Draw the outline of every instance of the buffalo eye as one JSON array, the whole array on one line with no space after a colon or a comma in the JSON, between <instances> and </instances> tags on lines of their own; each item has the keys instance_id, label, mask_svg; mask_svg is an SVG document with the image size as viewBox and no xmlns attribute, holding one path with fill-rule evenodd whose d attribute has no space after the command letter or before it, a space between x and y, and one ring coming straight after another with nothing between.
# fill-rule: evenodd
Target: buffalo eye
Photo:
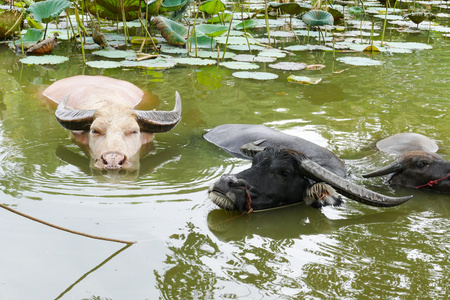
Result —
<instances>
[{"instance_id":1,"label":"buffalo eye","mask_svg":"<svg viewBox=\"0 0 450 300\"><path fill-rule=\"evenodd\" d=\"M416 164L417 168L421 169L429 165L427 161L421 160L423 161L420 161Z\"/></svg>"},{"instance_id":2,"label":"buffalo eye","mask_svg":"<svg viewBox=\"0 0 450 300\"><path fill-rule=\"evenodd\" d=\"M126 132L126 135L138 134L139 132L139 130L135 129L137 130L133 130Z\"/></svg>"},{"instance_id":3,"label":"buffalo eye","mask_svg":"<svg viewBox=\"0 0 450 300\"><path fill-rule=\"evenodd\" d=\"M91 129L90 132L92 134L100 135L101 134L99 130L95 129Z\"/></svg>"},{"instance_id":4,"label":"buffalo eye","mask_svg":"<svg viewBox=\"0 0 450 300\"><path fill-rule=\"evenodd\" d=\"M289 178L291 175L291 171L289 170L283 169L279 169L274 171L274 174L282 178Z\"/></svg>"}]
</instances>

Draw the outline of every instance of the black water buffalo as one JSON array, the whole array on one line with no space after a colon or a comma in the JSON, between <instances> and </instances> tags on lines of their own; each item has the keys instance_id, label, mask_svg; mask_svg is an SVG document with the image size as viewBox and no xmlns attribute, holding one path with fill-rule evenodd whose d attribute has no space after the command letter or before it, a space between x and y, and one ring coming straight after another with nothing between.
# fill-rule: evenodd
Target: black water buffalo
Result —
<instances>
[{"instance_id":1,"label":"black water buffalo","mask_svg":"<svg viewBox=\"0 0 450 300\"><path fill-rule=\"evenodd\" d=\"M385 175L389 175L386 180L388 184L401 186L410 187L444 193L450 193L450 161L446 161L439 155L435 153L439 148L434 141L422 135L414 133L402 133L380 140L377 144L378 149L399 155L394 162L376 171L363 175L366 178Z\"/></svg>"},{"instance_id":2,"label":"black water buffalo","mask_svg":"<svg viewBox=\"0 0 450 300\"><path fill-rule=\"evenodd\" d=\"M377 206L394 206L406 202L411 196L398 198L385 196L374 192L352 183L344 178L346 173L343 162L334 154L326 149L306 140L277 131L261 125L250 125L228 124L216 127L204 135L205 139L222 148L232 155L248 158L249 154L254 154L251 168L234 175L224 175L209 188L209 198L220 207L229 210L247 211L267 209L297 203L302 201L316 208L328 205L340 205L342 201L335 189L341 194L365 204Z\"/></svg>"}]
</instances>

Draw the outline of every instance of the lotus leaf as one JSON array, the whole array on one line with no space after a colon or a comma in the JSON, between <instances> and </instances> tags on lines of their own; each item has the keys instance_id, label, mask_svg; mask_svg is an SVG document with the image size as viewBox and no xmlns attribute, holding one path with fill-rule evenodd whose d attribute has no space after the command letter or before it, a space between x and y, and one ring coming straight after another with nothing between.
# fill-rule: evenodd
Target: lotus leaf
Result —
<instances>
[{"instance_id":1,"label":"lotus leaf","mask_svg":"<svg viewBox=\"0 0 450 300\"><path fill-rule=\"evenodd\" d=\"M86 66L87 65L94 68L106 69L117 68L122 66L122 64L118 62L113 61L109 61L101 60L99 61L92 61L86 62Z\"/></svg>"},{"instance_id":2,"label":"lotus leaf","mask_svg":"<svg viewBox=\"0 0 450 300\"><path fill-rule=\"evenodd\" d=\"M384 64L380 61L379 61L364 57L341 57L337 59L337 60L344 63L357 66L372 66L381 65Z\"/></svg>"},{"instance_id":3,"label":"lotus leaf","mask_svg":"<svg viewBox=\"0 0 450 300\"><path fill-rule=\"evenodd\" d=\"M273 57L266 57L256 56L248 54L239 54L241 55L237 55L232 58L234 60L244 62L257 62L268 63L276 61L277 58Z\"/></svg>"},{"instance_id":4,"label":"lotus leaf","mask_svg":"<svg viewBox=\"0 0 450 300\"><path fill-rule=\"evenodd\" d=\"M161 33L161 34L168 43L168 44L176 46L183 46L187 43L184 37L188 34L188 29L184 26L180 24L169 19L160 16L153 18L153 22Z\"/></svg>"},{"instance_id":5,"label":"lotus leaf","mask_svg":"<svg viewBox=\"0 0 450 300\"><path fill-rule=\"evenodd\" d=\"M216 47L217 43L213 38L207 36L202 34L202 35L193 36L189 37L188 41L190 45L191 49L195 49L195 47L200 48L210 48L214 49Z\"/></svg>"},{"instance_id":6,"label":"lotus leaf","mask_svg":"<svg viewBox=\"0 0 450 300\"><path fill-rule=\"evenodd\" d=\"M188 4L189 4L190 0L164 0L161 5L159 9L159 12L162 13L175 11L179 10L184 6Z\"/></svg>"},{"instance_id":7,"label":"lotus leaf","mask_svg":"<svg viewBox=\"0 0 450 300\"><path fill-rule=\"evenodd\" d=\"M219 0L209 0L204 2L199 6L199 10L207 13L211 15L214 15L224 11L225 9L225 5Z\"/></svg>"},{"instance_id":8,"label":"lotus leaf","mask_svg":"<svg viewBox=\"0 0 450 300\"><path fill-rule=\"evenodd\" d=\"M310 7L305 6L301 6L300 4L294 2L290 3L273 3L273 2L268 5L271 7L280 9L283 13L291 15L295 15L300 14L306 12L310 10Z\"/></svg>"},{"instance_id":9,"label":"lotus leaf","mask_svg":"<svg viewBox=\"0 0 450 300\"><path fill-rule=\"evenodd\" d=\"M295 82L308 85L313 84L317 84L321 82L322 80L322 78L314 78L303 76L299 76L291 75L286 79L291 82Z\"/></svg>"},{"instance_id":10,"label":"lotus leaf","mask_svg":"<svg viewBox=\"0 0 450 300\"><path fill-rule=\"evenodd\" d=\"M302 20L309 26L316 26L333 25L334 21L333 15L328 12L321 10L311 10L302 15Z\"/></svg>"},{"instance_id":11,"label":"lotus leaf","mask_svg":"<svg viewBox=\"0 0 450 300\"><path fill-rule=\"evenodd\" d=\"M219 64L229 69L242 70L258 69L260 67L257 65L252 63L244 62L223 62Z\"/></svg>"},{"instance_id":12,"label":"lotus leaf","mask_svg":"<svg viewBox=\"0 0 450 300\"><path fill-rule=\"evenodd\" d=\"M122 20L121 0L97 0L92 2L91 1L87 8L90 13L94 15L98 14L101 17L107 19L116 21L118 19ZM125 17L126 21L134 20L138 18L139 9L141 5L143 5L144 1L136 0L123 0L123 4Z\"/></svg>"},{"instance_id":13,"label":"lotus leaf","mask_svg":"<svg viewBox=\"0 0 450 300\"><path fill-rule=\"evenodd\" d=\"M216 60L197 58L193 58L189 57L187 58L174 58L173 61L178 64L188 65L199 66L213 65L216 64Z\"/></svg>"},{"instance_id":14,"label":"lotus leaf","mask_svg":"<svg viewBox=\"0 0 450 300\"><path fill-rule=\"evenodd\" d=\"M163 0L152 0L154 1L149 1L147 5L147 10L149 15L152 16L156 16L159 14L159 10L162 4Z\"/></svg>"},{"instance_id":15,"label":"lotus leaf","mask_svg":"<svg viewBox=\"0 0 450 300\"><path fill-rule=\"evenodd\" d=\"M280 51L272 50L264 50L266 51L262 51L257 55L264 57L271 57L282 58L286 56L286 53Z\"/></svg>"},{"instance_id":16,"label":"lotus leaf","mask_svg":"<svg viewBox=\"0 0 450 300\"><path fill-rule=\"evenodd\" d=\"M253 19L248 19L250 20L246 20L243 22L241 22L234 26L235 29L243 29L245 25L245 29L248 29L256 27L259 23Z\"/></svg>"},{"instance_id":17,"label":"lotus leaf","mask_svg":"<svg viewBox=\"0 0 450 300\"><path fill-rule=\"evenodd\" d=\"M104 50L95 51L91 53L93 54L109 58L120 58L135 57L136 55L134 51L116 50L102 49Z\"/></svg>"},{"instance_id":18,"label":"lotus leaf","mask_svg":"<svg viewBox=\"0 0 450 300\"><path fill-rule=\"evenodd\" d=\"M18 60L24 64L36 65L51 64L59 64L68 61L69 59L68 57L52 55L46 55L42 56L29 56Z\"/></svg>"},{"instance_id":19,"label":"lotus leaf","mask_svg":"<svg viewBox=\"0 0 450 300\"><path fill-rule=\"evenodd\" d=\"M266 80L270 80L277 79L279 75L275 74L266 72L254 72L243 71L239 72L235 72L231 75L238 78L247 79Z\"/></svg>"},{"instance_id":20,"label":"lotus leaf","mask_svg":"<svg viewBox=\"0 0 450 300\"><path fill-rule=\"evenodd\" d=\"M197 57L206 58L212 58L216 59L219 56L221 58L223 57L223 53L219 53L214 51L197 51L197 53L193 52L190 52L190 55L193 56L196 54ZM237 54L227 51L224 58L228 59L230 58L234 58L236 55Z\"/></svg>"},{"instance_id":21,"label":"lotus leaf","mask_svg":"<svg viewBox=\"0 0 450 300\"><path fill-rule=\"evenodd\" d=\"M70 1L64 0L45 0L47 1L38 2L31 4L27 11L33 14L33 18L38 22L42 22L47 23L55 19L67 8L72 4Z\"/></svg>"},{"instance_id":22,"label":"lotus leaf","mask_svg":"<svg viewBox=\"0 0 450 300\"><path fill-rule=\"evenodd\" d=\"M278 62L280 63L273 64L269 64L269 67L276 69L285 70L303 70L306 68L307 64L303 63L289 62Z\"/></svg>"},{"instance_id":23,"label":"lotus leaf","mask_svg":"<svg viewBox=\"0 0 450 300\"><path fill-rule=\"evenodd\" d=\"M256 44L259 42L258 41L254 39L249 37L248 40L244 37L229 37L227 40L227 37L216 37L215 40L220 43L224 44L227 43L227 45L241 45ZM247 49L248 51L248 47L247 45Z\"/></svg>"},{"instance_id":24,"label":"lotus leaf","mask_svg":"<svg viewBox=\"0 0 450 300\"><path fill-rule=\"evenodd\" d=\"M5 33L6 34L9 30L8 36L11 36L14 32L15 30L19 30L19 26L21 22L17 22L18 18L22 15L19 11L15 10L7 10L0 13L0 37L6 37ZM14 26L13 30L10 29Z\"/></svg>"},{"instance_id":25,"label":"lotus leaf","mask_svg":"<svg viewBox=\"0 0 450 300\"><path fill-rule=\"evenodd\" d=\"M168 59L167 59L159 57L158 58L150 60L140 61L132 61L126 60L121 62L122 66L125 67L138 67L150 69L165 69L174 67L177 64L170 59Z\"/></svg>"},{"instance_id":26,"label":"lotus leaf","mask_svg":"<svg viewBox=\"0 0 450 300\"><path fill-rule=\"evenodd\" d=\"M196 34L198 35L202 34L206 35L210 37L214 37L219 36L228 31L228 27L226 26L220 25L206 24L196 25L195 30Z\"/></svg>"},{"instance_id":27,"label":"lotus leaf","mask_svg":"<svg viewBox=\"0 0 450 300\"><path fill-rule=\"evenodd\" d=\"M37 29L32 28L28 28L25 34L25 35L22 36L22 39L23 43L36 43L42 38L43 34L43 32Z\"/></svg>"},{"instance_id":28,"label":"lotus leaf","mask_svg":"<svg viewBox=\"0 0 450 300\"><path fill-rule=\"evenodd\" d=\"M224 13L219 16L214 17L207 20L207 23L211 24L227 22L231 22L234 16L228 13Z\"/></svg>"}]
</instances>

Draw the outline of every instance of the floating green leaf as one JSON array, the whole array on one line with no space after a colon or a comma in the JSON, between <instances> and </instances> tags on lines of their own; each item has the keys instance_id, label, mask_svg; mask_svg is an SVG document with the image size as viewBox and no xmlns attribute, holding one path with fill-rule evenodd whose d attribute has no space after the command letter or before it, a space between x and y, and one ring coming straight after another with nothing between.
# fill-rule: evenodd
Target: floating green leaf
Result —
<instances>
[{"instance_id":1,"label":"floating green leaf","mask_svg":"<svg viewBox=\"0 0 450 300\"><path fill-rule=\"evenodd\" d=\"M317 84L321 82L322 80L322 78L313 78L305 76L301 76L291 75L286 79L291 82L295 82L308 85L313 84Z\"/></svg>"},{"instance_id":2,"label":"floating green leaf","mask_svg":"<svg viewBox=\"0 0 450 300\"><path fill-rule=\"evenodd\" d=\"M121 63L113 61L109 61L101 60L99 61L90 61L86 62L86 65L95 68L107 69L116 68L122 67Z\"/></svg>"},{"instance_id":3,"label":"floating green leaf","mask_svg":"<svg viewBox=\"0 0 450 300\"><path fill-rule=\"evenodd\" d=\"M243 71L239 72L235 72L231 75L238 78L247 79L266 80L270 80L277 79L278 77L278 75L272 73L264 72L254 72Z\"/></svg>"},{"instance_id":4,"label":"floating green leaf","mask_svg":"<svg viewBox=\"0 0 450 300\"><path fill-rule=\"evenodd\" d=\"M38 22L42 22L47 23L55 19L67 8L72 4L70 1L64 0L47 0L45 1L37 2L30 5L27 11L33 14L33 18Z\"/></svg>"},{"instance_id":5,"label":"floating green leaf","mask_svg":"<svg viewBox=\"0 0 450 300\"><path fill-rule=\"evenodd\" d=\"M120 58L135 57L136 55L134 51L116 50L107 49L103 49L101 50L92 52L92 54L93 54L109 58Z\"/></svg>"},{"instance_id":6,"label":"floating green leaf","mask_svg":"<svg viewBox=\"0 0 450 300\"><path fill-rule=\"evenodd\" d=\"M50 55L46 55L42 56L29 56L18 60L24 64L36 65L51 64L59 64L65 62L69 60L69 58L63 56Z\"/></svg>"},{"instance_id":7,"label":"floating green leaf","mask_svg":"<svg viewBox=\"0 0 450 300\"><path fill-rule=\"evenodd\" d=\"M269 64L269 67L276 69L285 70L303 70L306 68L307 64L303 63L289 62L280 62L276 64Z\"/></svg>"},{"instance_id":8,"label":"floating green leaf","mask_svg":"<svg viewBox=\"0 0 450 300\"><path fill-rule=\"evenodd\" d=\"M195 26L195 31L197 35L201 35L202 34L206 35L210 37L214 37L219 36L228 31L228 26L209 24L202 24L200 25Z\"/></svg>"},{"instance_id":9,"label":"floating green leaf","mask_svg":"<svg viewBox=\"0 0 450 300\"><path fill-rule=\"evenodd\" d=\"M308 6L302 6L299 4L294 2L286 3L276 3L272 2L268 4L271 7L280 9L283 13L287 14L294 15L306 12L312 9Z\"/></svg>"},{"instance_id":10,"label":"floating green leaf","mask_svg":"<svg viewBox=\"0 0 450 300\"><path fill-rule=\"evenodd\" d=\"M216 60L197 58L188 57L186 58L174 58L173 61L178 64L188 65L201 66L212 65L216 64Z\"/></svg>"},{"instance_id":11,"label":"floating green leaf","mask_svg":"<svg viewBox=\"0 0 450 300\"><path fill-rule=\"evenodd\" d=\"M380 61L379 61L364 57L341 57L337 59L337 60L344 63L357 66L372 66L381 65L384 63Z\"/></svg>"},{"instance_id":12,"label":"floating green leaf","mask_svg":"<svg viewBox=\"0 0 450 300\"><path fill-rule=\"evenodd\" d=\"M252 63L246 62L223 62L219 64L229 69L244 70L258 69L260 67L257 65Z\"/></svg>"}]
</instances>

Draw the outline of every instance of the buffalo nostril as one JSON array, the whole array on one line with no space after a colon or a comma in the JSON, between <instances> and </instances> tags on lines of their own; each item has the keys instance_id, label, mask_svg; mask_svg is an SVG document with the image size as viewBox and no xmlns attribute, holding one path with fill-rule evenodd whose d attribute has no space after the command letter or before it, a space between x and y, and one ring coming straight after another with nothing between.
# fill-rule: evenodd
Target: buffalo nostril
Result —
<instances>
[{"instance_id":1,"label":"buffalo nostril","mask_svg":"<svg viewBox=\"0 0 450 300\"><path fill-rule=\"evenodd\" d=\"M110 152L102 155L101 158L104 165L104 169L113 170L122 169L122 165L124 164L126 160L126 156L122 154L114 152Z\"/></svg>"}]
</instances>

